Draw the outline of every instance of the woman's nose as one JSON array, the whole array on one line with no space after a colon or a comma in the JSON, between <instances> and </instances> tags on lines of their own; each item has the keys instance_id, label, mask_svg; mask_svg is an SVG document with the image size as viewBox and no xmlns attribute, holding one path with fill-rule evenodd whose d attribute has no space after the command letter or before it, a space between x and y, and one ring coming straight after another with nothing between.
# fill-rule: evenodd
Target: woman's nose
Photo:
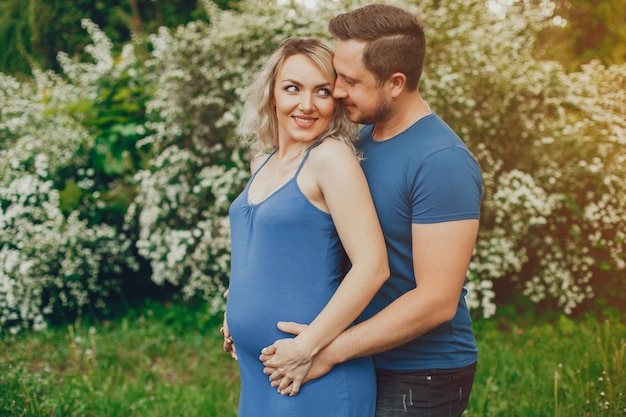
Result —
<instances>
[{"instance_id":1,"label":"woman's nose","mask_svg":"<svg viewBox=\"0 0 626 417\"><path fill-rule=\"evenodd\" d=\"M314 108L313 99L312 94L308 93L304 93L306 94L303 94L300 101L299 106L302 111L309 112Z\"/></svg>"}]
</instances>

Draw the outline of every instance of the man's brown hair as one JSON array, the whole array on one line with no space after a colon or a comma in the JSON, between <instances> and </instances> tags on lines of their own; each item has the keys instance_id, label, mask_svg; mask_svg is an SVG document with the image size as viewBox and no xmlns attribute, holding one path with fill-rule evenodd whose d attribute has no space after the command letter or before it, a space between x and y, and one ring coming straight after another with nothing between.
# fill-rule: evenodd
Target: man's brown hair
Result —
<instances>
[{"instance_id":1,"label":"man's brown hair","mask_svg":"<svg viewBox=\"0 0 626 417\"><path fill-rule=\"evenodd\" d=\"M400 72L406 75L408 90L412 91L417 89L422 72L425 54L425 36L423 26L413 14L397 7L383 4L371 4L350 12L337 15L329 22L329 30L334 37L340 40L354 40L366 42L363 54L363 61L366 69L374 75L379 83L385 82L394 72Z\"/></svg>"}]
</instances>

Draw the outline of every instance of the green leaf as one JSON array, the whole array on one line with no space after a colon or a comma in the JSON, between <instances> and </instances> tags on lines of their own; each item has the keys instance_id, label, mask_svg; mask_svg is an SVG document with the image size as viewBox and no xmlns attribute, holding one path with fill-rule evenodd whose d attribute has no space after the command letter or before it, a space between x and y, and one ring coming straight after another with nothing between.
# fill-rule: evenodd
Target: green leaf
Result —
<instances>
[{"instance_id":1,"label":"green leaf","mask_svg":"<svg viewBox=\"0 0 626 417\"><path fill-rule=\"evenodd\" d=\"M66 183L64 188L60 191L60 209L66 214L67 214L78 208L77 207L82 196L82 190L78 186L73 180L66 181Z\"/></svg>"}]
</instances>

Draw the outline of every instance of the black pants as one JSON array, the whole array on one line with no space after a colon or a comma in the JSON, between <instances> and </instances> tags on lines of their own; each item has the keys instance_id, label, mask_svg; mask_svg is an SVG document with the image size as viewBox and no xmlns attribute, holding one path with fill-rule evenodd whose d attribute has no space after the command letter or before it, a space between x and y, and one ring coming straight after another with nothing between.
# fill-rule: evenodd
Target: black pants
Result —
<instances>
[{"instance_id":1,"label":"black pants","mask_svg":"<svg viewBox=\"0 0 626 417\"><path fill-rule=\"evenodd\" d=\"M376 417L459 417L467 407L476 369L476 363L463 368L453 369L437 369L425 371L409 371L377 370L377 396Z\"/></svg>"}]
</instances>

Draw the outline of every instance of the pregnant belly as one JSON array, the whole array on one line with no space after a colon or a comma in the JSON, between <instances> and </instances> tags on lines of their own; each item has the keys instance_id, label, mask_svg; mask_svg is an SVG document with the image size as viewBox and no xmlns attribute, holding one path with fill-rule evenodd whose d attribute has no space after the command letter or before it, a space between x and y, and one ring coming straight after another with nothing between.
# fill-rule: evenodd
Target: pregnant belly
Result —
<instances>
[{"instance_id":1,"label":"pregnant belly","mask_svg":"<svg viewBox=\"0 0 626 417\"><path fill-rule=\"evenodd\" d=\"M291 321L308 324L312 321L327 302L331 295L330 293L318 294L300 290L287 295L284 291L273 290L263 293L256 291L250 291L231 285L226 307L228 325L238 352L258 356L262 348L272 344L275 340L293 336L280 332L276 326L279 321Z\"/></svg>"}]
</instances>

